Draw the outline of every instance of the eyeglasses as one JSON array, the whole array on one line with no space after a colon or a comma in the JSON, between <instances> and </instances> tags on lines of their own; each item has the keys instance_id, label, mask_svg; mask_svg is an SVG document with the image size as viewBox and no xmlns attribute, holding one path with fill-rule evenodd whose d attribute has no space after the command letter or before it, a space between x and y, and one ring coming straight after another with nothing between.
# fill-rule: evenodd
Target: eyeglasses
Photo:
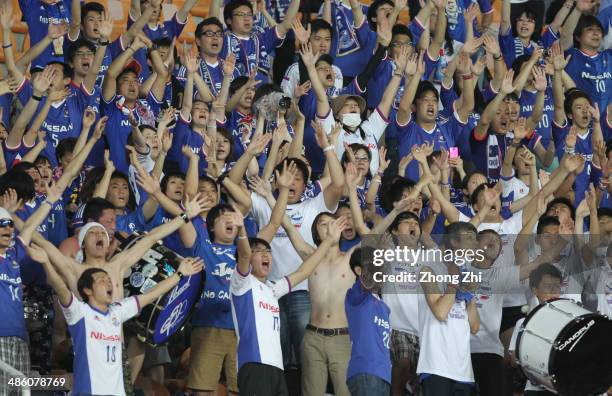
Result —
<instances>
[{"instance_id":1,"label":"eyeglasses","mask_svg":"<svg viewBox=\"0 0 612 396\"><path fill-rule=\"evenodd\" d=\"M412 47L413 46L412 42L408 41L409 42L393 42L389 45L394 48L406 46Z\"/></svg>"},{"instance_id":2,"label":"eyeglasses","mask_svg":"<svg viewBox=\"0 0 612 396\"><path fill-rule=\"evenodd\" d=\"M13 227L14 227L14 223L13 220L9 219L1 219L0 222L0 228Z\"/></svg>"},{"instance_id":3,"label":"eyeglasses","mask_svg":"<svg viewBox=\"0 0 612 396\"><path fill-rule=\"evenodd\" d=\"M253 13L235 12L237 13L232 14L232 16L239 17L247 17L252 18L254 16Z\"/></svg>"},{"instance_id":4,"label":"eyeglasses","mask_svg":"<svg viewBox=\"0 0 612 396\"><path fill-rule=\"evenodd\" d=\"M212 31L208 30L206 31L205 31L201 34L203 35L210 38L211 37L219 37L219 38L223 36L223 31Z\"/></svg>"},{"instance_id":5,"label":"eyeglasses","mask_svg":"<svg viewBox=\"0 0 612 396\"><path fill-rule=\"evenodd\" d=\"M368 157L355 157L355 161L358 162L368 162L370 161Z\"/></svg>"}]
</instances>

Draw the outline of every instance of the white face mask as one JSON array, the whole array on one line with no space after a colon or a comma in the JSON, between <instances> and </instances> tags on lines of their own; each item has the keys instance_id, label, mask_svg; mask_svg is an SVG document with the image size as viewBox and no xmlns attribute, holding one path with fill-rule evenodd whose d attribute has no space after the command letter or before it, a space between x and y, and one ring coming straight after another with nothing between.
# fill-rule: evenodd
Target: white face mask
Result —
<instances>
[{"instance_id":1,"label":"white face mask","mask_svg":"<svg viewBox=\"0 0 612 396\"><path fill-rule=\"evenodd\" d=\"M344 114L342 117L342 122L345 126L353 128L358 127L361 123L362 122L360 114L356 113L347 113L349 114Z\"/></svg>"}]
</instances>

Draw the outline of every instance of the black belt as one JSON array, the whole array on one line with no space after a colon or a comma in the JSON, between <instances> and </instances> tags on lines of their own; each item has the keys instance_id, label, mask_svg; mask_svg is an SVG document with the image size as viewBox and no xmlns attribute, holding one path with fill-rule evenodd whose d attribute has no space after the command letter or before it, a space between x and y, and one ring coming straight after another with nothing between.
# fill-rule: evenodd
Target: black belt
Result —
<instances>
[{"instance_id":1,"label":"black belt","mask_svg":"<svg viewBox=\"0 0 612 396\"><path fill-rule=\"evenodd\" d=\"M343 328L339 328L331 329L321 328L308 324L306 327L307 330L310 330L316 333L321 335L331 337L329 336L344 335L348 335L349 331L347 327Z\"/></svg>"}]
</instances>

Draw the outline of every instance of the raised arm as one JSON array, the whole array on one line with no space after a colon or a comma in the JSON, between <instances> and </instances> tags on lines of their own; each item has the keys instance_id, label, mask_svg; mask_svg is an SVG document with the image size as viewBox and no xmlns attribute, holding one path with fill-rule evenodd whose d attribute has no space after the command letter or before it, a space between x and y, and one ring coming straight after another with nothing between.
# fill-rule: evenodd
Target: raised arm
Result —
<instances>
[{"instance_id":1,"label":"raised arm","mask_svg":"<svg viewBox=\"0 0 612 396\"><path fill-rule=\"evenodd\" d=\"M330 110L329 102L326 91L321 82L318 76L315 65L318 57L318 54L313 53L310 43L302 46L300 55L307 69L309 77L311 82L311 86L314 91L317 103L317 114L320 116L324 116L328 114Z\"/></svg>"},{"instance_id":2,"label":"raised arm","mask_svg":"<svg viewBox=\"0 0 612 396\"><path fill-rule=\"evenodd\" d=\"M342 231L347 227L347 218L341 217L328 223L328 234L326 239L321 243L313 254L305 260L297 270L288 276L289 281L291 285L296 285L307 279L317 266L323 259L329 248L335 244L338 244Z\"/></svg>"},{"instance_id":3,"label":"raised arm","mask_svg":"<svg viewBox=\"0 0 612 396\"><path fill-rule=\"evenodd\" d=\"M420 80L424 72L424 68L423 58L424 52L420 51L419 55L413 54L407 64L405 71L406 76L409 80L405 87L404 93L400 101L396 117L397 119L397 123L401 125L406 125L410 119L412 106Z\"/></svg>"},{"instance_id":4,"label":"raised arm","mask_svg":"<svg viewBox=\"0 0 612 396\"><path fill-rule=\"evenodd\" d=\"M354 24L355 28L361 26L364 22L365 17L359 0L349 0L352 13L353 13Z\"/></svg>"},{"instance_id":5,"label":"raised arm","mask_svg":"<svg viewBox=\"0 0 612 396\"><path fill-rule=\"evenodd\" d=\"M115 96L116 90L117 78L130 58L140 49L145 47L145 41L138 35L134 40L132 44L127 47L111 64L105 76L102 88L102 98L108 102Z\"/></svg>"},{"instance_id":6,"label":"raised arm","mask_svg":"<svg viewBox=\"0 0 612 396\"><path fill-rule=\"evenodd\" d=\"M536 48L533 52L528 62L524 65L519 73L514 80L515 92L517 95L521 95L521 93L525 86L528 79L532 74L532 70L542 56L543 52L542 48Z\"/></svg>"},{"instance_id":7,"label":"raised arm","mask_svg":"<svg viewBox=\"0 0 612 396\"><path fill-rule=\"evenodd\" d=\"M268 224L261 229L257 235L258 237L270 242L271 242L282 223L288 201L289 190L297 173L297 167L294 161L288 166L288 161L284 161L283 166L282 173L276 172L276 184L280 193L274 205Z\"/></svg>"},{"instance_id":8,"label":"raised arm","mask_svg":"<svg viewBox=\"0 0 612 396\"><path fill-rule=\"evenodd\" d=\"M442 46L444 44L447 27L447 19L445 7L446 5L446 1L437 0L433 2L437 10L437 15L436 20L435 31L430 44L429 43L428 51L432 56L436 56L439 53Z\"/></svg>"},{"instance_id":9,"label":"raised arm","mask_svg":"<svg viewBox=\"0 0 612 396\"><path fill-rule=\"evenodd\" d=\"M72 302L73 295L66 283L58 273L52 264L46 251L42 247L35 244L33 244L27 247L28 255L35 261L41 264L45 270L47 283L51 286L57 295L60 303L64 306L68 306Z\"/></svg>"},{"instance_id":10,"label":"raised arm","mask_svg":"<svg viewBox=\"0 0 612 396\"><path fill-rule=\"evenodd\" d=\"M285 37L286 34L292 27L293 22L298 12L300 5L300 0L292 0L286 10L284 19L281 23L276 25L276 30L279 37Z\"/></svg>"},{"instance_id":11,"label":"raised arm","mask_svg":"<svg viewBox=\"0 0 612 396\"><path fill-rule=\"evenodd\" d=\"M446 321L451 310L455 303L455 299L457 290L457 285L453 284L448 284L445 291L441 291L437 283L431 282L420 282L424 294L428 305L435 318L439 321ZM434 273L430 267L426 266L421 269L420 274L424 274L428 273L433 275ZM449 267L458 274L458 269L452 265Z\"/></svg>"},{"instance_id":12,"label":"raised arm","mask_svg":"<svg viewBox=\"0 0 612 396\"><path fill-rule=\"evenodd\" d=\"M537 126L542 117L543 113L545 97L545 93L547 85L546 77L543 69L539 66L535 66L532 70L533 78L533 82L534 86L538 92L536 97L531 116L527 119L526 126L527 131L533 131Z\"/></svg>"},{"instance_id":13,"label":"raised arm","mask_svg":"<svg viewBox=\"0 0 612 396\"><path fill-rule=\"evenodd\" d=\"M494 66L494 73L493 77L491 81L491 86L494 91L498 92L500 88L507 70L500 47L499 42L496 38L489 34L485 34L483 37L483 42L486 52L490 54L493 58Z\"/></svg>"},{"instance_id":14,"label":"raised arm","mask_svg":"<svg viewBox=\"0 0 612 396\"><path fill-rule=\"evenodd\" d=\"M110 13L103 13L103 19L99 24L98 28L100 36L100 41L96 49L94 59L82 83L87 92L93 92L95 88L99 72L101 68L112 33L113 25Z\"/></svg>"},{"instance_id":15,"label":"raised arm","mask_svg":"<svg viewBox=\"0 0 612 396\"><path fill-rule=\"evenodd\" d=\"M556 42L551 46L553 66L554 66L553 85L554 118L554 122L558 125L564 125L566 119L566 115L564 109L564 94L562 78L562 74L570 59L571 55L565 58L559 42Z\"/></svg>"},{"instance_id":16,"label":"raised arm","mask_svg":"<svg viewBox=\"0 0 612 396\"><path fill-rule=\"evenodd\" d=\"M53 67L46 67L42 72L35 76L32 82L33 93L19 115L10 131L5 143L6 147L13 148L19 146L28 123L32 120L44 93L48 90L52 82L55 78L56 72ZM49 102L47 106L47 112L50 105L50 101L48 97L45 102Z\"/></svg>"},{"instance_id":17,"label":"raised arm","mask_svg":"<svg viewBox=\"0 0 612 396\"><path fill-rule=\"evenodd\" d=\"M591 0L577 0L575 8L571 12L565 21L561 29L560 34L560 39L563 50L566 50L573 46L573 34L576 28L578 22L581 16L585 12L590 11L593 7L595 3Z\"/></svg>"},{"instance_id":18,"label":"raised arm","mask_svg":"<svg viewBox=\"0 0 612 396\"><path fill-rule=\"evenodd\" d=\"M264 134L260 134L256 133L253 137L245 152L231 169L228 176L234 183L238 184L242 181L251 160L262 153L272 137L272 135L268 133ZM259 116L263 118L263 114Z\"/></svg>"},{"instance_id":19,"label":"raised arm","mask_svg":"<svg viewBox=\"0 0 612 396\"><path fill-rule=\"evenodd\" d=\"M499 92L491 102L487 106L483 112L474 130L474 137L479 140L485 139L486 137L491 123L495 117L506 95L514 91L514 87L512 83L514 73L511 68L506 74L503 81Z\"/></svg>"},{"instance_id":20,"label":"raised arm","mask_svg":"<svg viewBox=\"0 0 612 396\"><path fill-rule=\"evenodd\" d=\"M189 226L195 235L195 230L189 220L198 215L204 208L204 200L197 196L191 200L186 202L185 206L186 210L182 215L176 217L171 221L161 225L153 229L129 249L120 253L113 257L110 265L119 265L122 273L136 263L146 252L154 244L158 241L166 237L184 226Z\"/></svg>"},{"instance_id":21,"label":"raised arm","mask_svg":"<svg viewBox=\"0 0 612 396\"><path fill-rule=\"evenodd\" d=\"M511 7L510 0L502 0L501 20L500 25L500 34L505 34L511 27Z\"/></svg>"},{"instance_id":22,"label":"raised arm","mask_svg":"<svg viewBox=\"0 0 612 396\"><path fill-rule=\"evenodd\" d=\"M326 160L326 165L329 169L331 178L331 182L323 191L326 208L333 211L343 194L344 190L344 174L335 150L335 146L331 145L329 141L328 136L323 130L322 126L318 123L313 121L312 124L314 130L317 143L324 153Z\"/></svg>"}]
</instances>

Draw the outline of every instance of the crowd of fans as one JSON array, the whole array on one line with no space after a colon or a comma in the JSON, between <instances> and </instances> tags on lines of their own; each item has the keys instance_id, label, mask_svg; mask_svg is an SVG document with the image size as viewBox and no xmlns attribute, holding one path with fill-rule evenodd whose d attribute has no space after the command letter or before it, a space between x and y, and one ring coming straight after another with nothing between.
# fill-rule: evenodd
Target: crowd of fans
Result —
<instances>
[{"instance_id":1,"label":"crowd of fans","mask_svg":"<svg viewBox=\"0 0 612 396\"><path fill-rule=\"evenodd\" d=\"M170 20L162 17L163 0L131 0L126 28L117 33L109 10L102 3L76 0L19 0L31 47L19 55L14 47L15 2L0 0L0 21L5 72L0 83L0 364L0 394L15 392L7 365L29 377L62 375L73 394L143 394L338 395L546 395L554 392L526 379L514 356L519 320L540 303L559 297L572 298L591 310L612 317L612 182L612 52L609 31L612 21L610 0L376 0L367 6L356 0L301 1L297 0L211 0L207 18L197 18L193 44L187 45L182 34L197 0L183 0ZM204 290L184 330L163 346L145 344L128 324L142 309L172 289L180 280L203 271L206 275ZM157 241L184 258L169 278L140 295L129 295L123 284L131 269ZM444 248L454 259L404 261L395 256L380 267L371 259L380 246L390 251L407 249L420 254ZM379 281L378 267L388 276L410 273L438 281ZM478 273L479 281L453 283L438 279L467 272ZM127 249L121 242L134 233L145 235ZM465 250L482 251L478 259L459 260Z\"/></svg>"}]
</instances>

